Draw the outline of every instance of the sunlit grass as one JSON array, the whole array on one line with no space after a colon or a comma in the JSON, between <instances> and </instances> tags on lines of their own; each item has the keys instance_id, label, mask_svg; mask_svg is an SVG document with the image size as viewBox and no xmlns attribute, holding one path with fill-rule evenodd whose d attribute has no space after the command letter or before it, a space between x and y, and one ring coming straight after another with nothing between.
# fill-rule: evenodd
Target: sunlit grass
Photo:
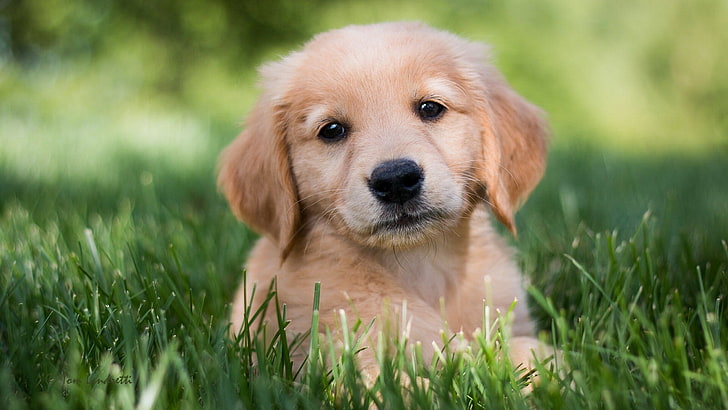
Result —
<instances>
[{"instance_id":1,"label":"sunlit grass","mask_svg":"<svg viewBox=\"0 0 728 410\"><path fill-rule=\"evenodd\" d=\"M181 170L200 170L200 164L209 165L223 142L212 135L222 125L204 112L196 112L189 107L128 83L116 72L101 73L98 66L77 68L71 67L56 67L57 71L16 74L15 83L4 96L4 102L0 107L0 161L3 169L22 178L45 181L60 179L76 181L119 182L118 171L129 166L123 162L129 156L142 162L162 164ZM238 124L231 120L226 129L233 133Z\"/></svg>"}]
</instances>

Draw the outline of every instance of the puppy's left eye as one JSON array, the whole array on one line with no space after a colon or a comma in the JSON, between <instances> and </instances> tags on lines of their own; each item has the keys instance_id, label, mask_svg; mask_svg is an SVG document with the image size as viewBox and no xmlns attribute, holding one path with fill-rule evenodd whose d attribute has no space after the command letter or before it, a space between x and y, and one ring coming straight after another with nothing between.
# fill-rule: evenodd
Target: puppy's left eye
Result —
<instances>
[{"instance_id":1,"label":"puppy's left eye","mask_svg":"<svg viewBox=\"0 0 728 410\"><path fill-rule=\"evenodd\" d=\"M422 120L430 121L438 119L442 116L446 109L443 105L434 101L424 101L419 104L418 109L418 114Z\"/></svg>"}]
</instances>

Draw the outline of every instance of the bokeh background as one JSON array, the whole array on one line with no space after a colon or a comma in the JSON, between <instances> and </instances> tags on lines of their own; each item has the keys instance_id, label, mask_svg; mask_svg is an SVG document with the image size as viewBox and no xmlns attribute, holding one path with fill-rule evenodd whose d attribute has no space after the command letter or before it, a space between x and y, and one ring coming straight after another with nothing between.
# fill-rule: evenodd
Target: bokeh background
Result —
<instances>
[{"instance_id":1,"label":"bokeh background","mask_svg":"<svg viewBox=\"0 0 728 410\"><path fill-rule=\"evenodd\" d=\"M728 2L724 0L611 1L441 0L277 0L255 1L207 0L0 0L0 210L12 199L40 208L63 198L100 209L126 194L155 185L155 195L173 201L182 195L192 208L219 199L214 192L214 168L219 150L236 135L257 94L255 67L301 46L312 34L349 24L396 20L419 20L493 46L495 62L516 89L547 112L554 132L550 167L543 186L535 193L537 203L549 203L562 214L538 215L540 219L566 219L575 225L584 220L596 230L636 226L646 211L657 212L662 220L678 221L679 230L707 232L714 244L728 232L728 186L725 163L728 159Z\"/></svg>"}]
</instances>

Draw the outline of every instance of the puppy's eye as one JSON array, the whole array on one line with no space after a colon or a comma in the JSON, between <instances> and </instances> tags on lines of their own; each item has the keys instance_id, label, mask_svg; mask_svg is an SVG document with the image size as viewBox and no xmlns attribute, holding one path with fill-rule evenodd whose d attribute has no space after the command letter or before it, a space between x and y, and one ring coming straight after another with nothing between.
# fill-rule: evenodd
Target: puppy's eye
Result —
<instances>
[{"instance_id":1,"label":"puppy's eye","mask_svg":"<svg viewBox=\"0 0 728 410\"><path fill-rule=\"evenodd\" d=\"M331 122L324 125L319 131L318 135L323 141L328 142L334 142L338 141L342 139L346 136L347 132L346 128L342 124L335 122Z\"/></svg>"},{"instance_id":2,"label":"puppy's eye","mask_svg":"<svg viewBox=\"0 0 728 410\"><path fill-rule=\"evenodd\" d=\"M418 114L422 120L431 121L440 118L446 109L442 104L432 101L424 101L419 104L418 109Z\"/></svg>"}]
</instances>

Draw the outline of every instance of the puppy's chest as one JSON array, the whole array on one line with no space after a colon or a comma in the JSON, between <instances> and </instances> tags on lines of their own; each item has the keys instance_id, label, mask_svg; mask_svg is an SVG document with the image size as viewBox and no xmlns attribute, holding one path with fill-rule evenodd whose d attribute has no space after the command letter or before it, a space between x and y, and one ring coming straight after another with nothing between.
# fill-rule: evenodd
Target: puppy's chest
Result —
<instances>
[{"instance_id":1,"label":"puppy's chest","mask_svg":"<svg viewBox=\"0 0 728 410\"><path fill-rule=\"evenodd\" d=\"M407 291L415 294L432 307L439 309L442 298L448 299L454 288L457 282L461 276L464 268L461 264L450 261L434 260L424 257L418 258L410 258L404 261L400 260L391 270L401 284Z\"/></svg>"}]
</instances>

